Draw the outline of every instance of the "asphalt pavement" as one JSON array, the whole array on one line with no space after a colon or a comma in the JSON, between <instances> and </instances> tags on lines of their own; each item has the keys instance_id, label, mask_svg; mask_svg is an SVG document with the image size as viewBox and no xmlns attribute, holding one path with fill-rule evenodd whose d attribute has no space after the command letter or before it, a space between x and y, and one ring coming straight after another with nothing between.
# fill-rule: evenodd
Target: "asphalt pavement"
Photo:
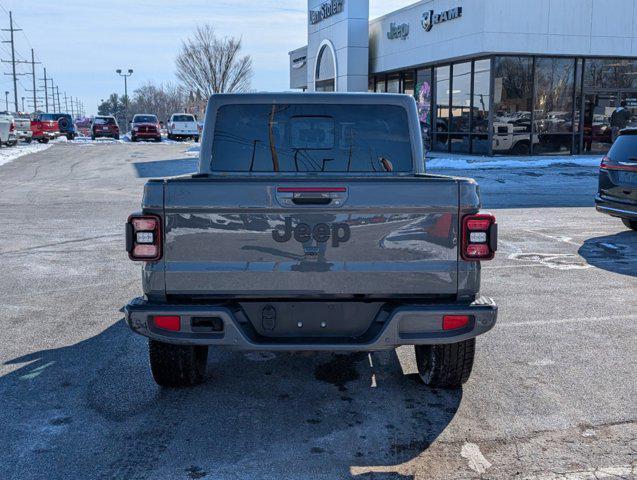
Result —
<instances>
[{"instance_id":1,"label":"asphalt pavement","mask_svg":"<svg viewBox=\"0 0 637 480\"><path fill-rule=\"evenodd\" d=\"M483 294L494 297L501 308L497 327L477 342L477 359L471 379L462 390L451 392L426 388L418 382L411 348L372 354L258 354L210 350L207 381L196 388L172 391L157 388L149 373L146 340L129 332L120 308L141 291L139 265L130 263L124 250L123 224L129 213L138 209L143 183L147 178L191 172L196 164L189 144L64 143L0 166L0 257L3 267L0 288L3 317L0 332L0 479L345 479L425 479L508 478L535 479L637 478L637 233L627 231L620 221L594 212L592 199L596 188L596 168L562 165L546 168L477 170L451 173L473 175L481 184L485 207L497 215L500 226L500 248L496 260L483 266Z\"/></svg>"}]
</instances>

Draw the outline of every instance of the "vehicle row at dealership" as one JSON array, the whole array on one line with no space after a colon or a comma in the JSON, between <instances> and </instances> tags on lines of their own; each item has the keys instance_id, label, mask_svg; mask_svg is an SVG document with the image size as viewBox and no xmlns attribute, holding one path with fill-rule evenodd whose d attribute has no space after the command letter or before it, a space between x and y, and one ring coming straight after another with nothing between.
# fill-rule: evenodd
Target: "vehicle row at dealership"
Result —
<instances>
[{"instance_id":1,"label":"vehicle row at dealership","mask_svg":"<svg viewBox=\"0 0 637 480\"><path fill-rule=\"evenodd\" d=\"M99 115L89 118L73 118L71 114L65 113L48 113L40 112L33 114L21 112L14 113L6 112L0 112L0 145L14 146L20 141L27 143L35 142L46 143L59 137L65 137L69 140L73 140L79 136L89 137L93 140L106 137L120 140L120 127L115 116ZM159 121L156 115L148 114L135 114L129 126L130 131L129 136L132 141L151 139L150 140L161 141L163 132L172 140L191 139L198 143L202 127L194 115L186 113L174 113L165 124Z\"/></svg>"}]
</instances>

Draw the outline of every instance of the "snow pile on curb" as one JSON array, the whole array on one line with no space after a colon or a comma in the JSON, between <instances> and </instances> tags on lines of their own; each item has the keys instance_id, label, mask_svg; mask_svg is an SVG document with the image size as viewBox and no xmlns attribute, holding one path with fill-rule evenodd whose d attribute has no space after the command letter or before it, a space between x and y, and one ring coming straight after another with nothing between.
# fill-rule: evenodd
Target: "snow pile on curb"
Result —
<instances>
[{"instance_id":1,"label":"snow pile on curb","mask_svg":"<svg viewBox=\"0 0 637 480\"><path fill-rule=\"evenodd\" d=\"M13 147L4 147L0 148L0 165L3 165L19 158L26 155L39 152L50 148L51 144L37 144L39 143L25 144L21 143Z\"/></svg>"},{"instance_id":2,"label":"snow pile on curb","mask_svg":"<svg viewBox=\"0 0 637 480\"><path fill-rule=\"evenodd\" d=\"M429 154L425 161L427 170L445 169L472 170L478 169L482 170L486 169L519 168L541 168L555 166L599 167L602 156L570 156L548 157L482 157L465 155L450 156L439 156L435 154Z\"/></svg>"},{"instance_id":3,"label":"snow pile on curb","mask_svg":"<svg viewBox=\"0 0 637 480\"><path fill-rule=\"evenodd\" d=\"M186 150L185 152L186 156L191 157L199 158L200 154L200 145L194 145Z\"/></svg>"}]
</instances>

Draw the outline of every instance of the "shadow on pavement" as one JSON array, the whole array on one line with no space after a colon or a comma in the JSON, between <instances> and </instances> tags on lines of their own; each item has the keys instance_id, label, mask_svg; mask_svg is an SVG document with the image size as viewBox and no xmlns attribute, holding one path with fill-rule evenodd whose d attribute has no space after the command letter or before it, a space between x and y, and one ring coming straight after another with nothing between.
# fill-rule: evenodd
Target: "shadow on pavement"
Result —
<instances>
[{"instance_id":1,"label":"shadow on pavement","mask_svg":"<svg viewBox=\"0 0 637 480\"><path fill-rule=\"evenodd\" d=\"M206 384L184 390L162 390L152 382L147 362L146 340L130 332L123 319L96 336L67 347L38 351L4 363L20 367L0 378L0 392L5 406L0 412L0 435L9 440L3 447L0 477L7 480L20 478L39 479L76 478L275 478L363 478L386 479L413 478L400 473L398 466L422 454L450 423L459 407L463 391L449 392L422 387L415 375L405 374L395 351L370 354L321 354L245 353L222 350L210 350Z\"/></svg>"},{"instance_id":2,"label":"shadow on pavement","mask_svg":"<svg viewBox=\"0 0 637 480\"><path fill-rule=\"evenodd\" d=\"M637 233L630 231L626 231L617 234L594 238L586 240L577 253L582 257L591 265L601 269L629 276L637 276Z\"/></svg>"},{"instance_id":3,"label":"shadow on pavement","mask_svg":"<svg viewBox=\"0 0 637 480\"><path fill-rule=\"evenodd\" d=\"M158 178L192 174L197 172L199 162L198 158L186 158L182 159L179 159L132 163L136 170L137 177L142 178Z\"/></svg>"}]
</instances>

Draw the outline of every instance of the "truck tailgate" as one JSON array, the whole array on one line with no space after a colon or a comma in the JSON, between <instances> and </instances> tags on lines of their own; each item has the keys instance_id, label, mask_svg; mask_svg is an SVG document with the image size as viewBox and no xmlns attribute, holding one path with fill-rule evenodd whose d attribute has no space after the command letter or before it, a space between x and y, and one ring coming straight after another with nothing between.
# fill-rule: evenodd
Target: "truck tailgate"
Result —
<instances>
[{"instance_id":1,"label":"truck tailgate","mask_svg":"<svg viewBox=\"0 0 637 480\"><path fill-rule=\"evenodd\" d=\"M380 297L439 295L451 295L457 292L458 258L457 245L459 204L458 184L452 179L411 177L379 180L361 179L349 180L295 181L264 179L235 180L206 178L168 181L164 183L165 245L164 259L166 294L212 297L282 298L294 296L341 296L345 298L361 295Z\"/></svg>"}]
</instances>

